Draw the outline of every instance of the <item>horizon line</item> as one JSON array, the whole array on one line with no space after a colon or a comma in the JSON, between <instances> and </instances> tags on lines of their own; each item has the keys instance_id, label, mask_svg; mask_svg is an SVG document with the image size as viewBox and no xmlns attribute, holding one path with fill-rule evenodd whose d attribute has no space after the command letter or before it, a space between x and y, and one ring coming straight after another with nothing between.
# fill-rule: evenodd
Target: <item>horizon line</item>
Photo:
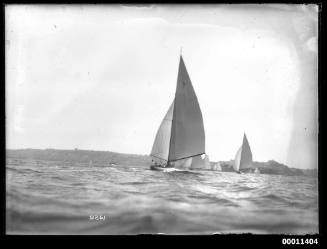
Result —
<instances>
[{"instance_id":1,"label":"horizon line","mask_svg":"<svg viewBox=\"0 0 327 249\"><path fill-rule=\"evenodd\" d=\"M120 154L122 154L139 155L152 157L151 156L150 154L139 154L131 153L121 152L106 150L102 150L84 149L75 148L71 149L65 149L47 148L42 148L44 149L36 148L6 148L6 150L58 150L58 151L62 150L77 151L77 150L82 151L86 151L105 152L110 152ZM264 162L274 161L280 164L284 165L289 168L304 170L311 170L318 169L318 167L308 168L298 168L289 166L283 163L281 163L273 159L270 159L266 161L254 161L253 159L253 162L266 163ZM211 162L221 162L232 161L235 159L230 159L228 160L224 160L212 161L208 160Z\"/></svg>"}]
</instances>

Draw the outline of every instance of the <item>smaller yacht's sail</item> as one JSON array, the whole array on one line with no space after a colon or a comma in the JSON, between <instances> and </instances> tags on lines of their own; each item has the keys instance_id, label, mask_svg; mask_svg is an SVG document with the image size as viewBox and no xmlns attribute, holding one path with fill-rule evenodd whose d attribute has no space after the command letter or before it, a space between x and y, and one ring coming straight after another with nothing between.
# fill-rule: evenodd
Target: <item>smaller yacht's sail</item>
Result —
<instances>
[{"instance_id":1,"label":"smaller yacht's sail","mask_svg":"<svg viewBox=\"0 0 327 249\"><path fill-rule=\"evenodd\" d=\"M215 163L214 163L211 168L212 170L217 171L222 171L221 166L219 162Z\"/></svg>"},{"instance_id":2,"label":"smaller yacht's sail","mask_svg":"<svg viewBox=\"0 0 327 249\"><path fill-rule=\"evenodd\" d=\"M245 133L243 137L243 142L235 157L234 165L234 170L238 172L239 171L243 169L253 169L252 158L252 153L247 139Z\"/></svg>"},{"instance_id":3,"label":"smaller yacht's sail","mask_svg":"<svg viewBox=\"0 0 327 249\"><path fill-rule=\"evenodd\" d=\"M184 168L185 168L189 169L191 166L193 160L191 156L189 159L188 157L185 161L184 166L183 164Z\"/></svg>"},{"instance_id":4,"label":"smaller yacht's sail","mask_svg":"<svg viewBox=\"0 0 327 249\"><path fill-rule=\"evenodd\" d=\"M191 157L189 158L188 158L176 161L171 163L175 168L182 169L190 169L192 164L192 157Z\"/></svg>"},{"instance_id":5,"label":"smaller yacht's sail","mask_svg":"<svg viewBox=\"0 0 327 249\"><path fill-rule=\"evenodd\" d=\"M169 148L170 139L171 135L171 130L172 120L173 116L174 102L173 102L170 107L163 120L161 123L156 135L156 137L152 148L151 155L152 156L159 159L168 160Z\"/></svg>"},{"instance_id":6,"label":"smaller yacht's sail","mask_svg":"<svg viewBox=\"0 0 327 249\"><path fill-rule=\"evenodd\" d=\"M200 157L202 156L194 156L192 161L191 169L200 169L204 168L204 160Z\"/></svg>"},{"instance_id":7,"label":"smaller yacht's sail","mask_svg":"<svg viewBox=\"0 0 327 249\"><path fill-rule=\"evenodd\" d=\"M208 155L205 155L204 161L205 169L210 170L211 168L209 157Z\"/></svg>"},{"instance_id":8,"label":"smaller yacht's sail","mask_svg":"<svg viewBox=\"0 0 327 249\"><path fill-rule=\"evenodd\" d=\"M200 156L196 156L192 157L192 163L190 168L193 169L209 169L209 170L211 169L210 160L209 162L209 158L206 154L205 156L202 155L202 156L199 155ZM203 157L203 158L201 157L203 156Z\"/></svg>"}]
</instances>

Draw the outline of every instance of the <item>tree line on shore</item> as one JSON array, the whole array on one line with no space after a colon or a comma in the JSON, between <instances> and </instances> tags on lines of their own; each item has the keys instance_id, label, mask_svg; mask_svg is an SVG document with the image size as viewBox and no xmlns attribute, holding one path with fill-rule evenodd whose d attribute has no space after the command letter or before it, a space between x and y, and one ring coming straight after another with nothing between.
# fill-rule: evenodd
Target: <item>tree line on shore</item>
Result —
<instances>
[{"instance_id":1,"label":"tree line on shore","mask_svg":"<svg viewBox=\"0 0 327 249\"><path fill-rule=\"evenodd\" d=\"M105 166L116 165L125 165L142 166L151 164L151 157L148 155L143 155L127 154L108 151L101 151L81 150L77 149L73 150L41 149L6 149L6 157L12 159L28 159L35 160L56 161L60 161L74 163L80 163L90 165L90 164L95 165L97 164ZM302 169L292 168L272 160L265 162L253 162L255 168L259 168L260 172L263 174L290 175L294 175L317 176L317 169ZM233 171L233 166L234 160L228 161L219 161L222 171L227 172ZM209 162L213 164L217 162Z\"/></svg>"}]
</instances>

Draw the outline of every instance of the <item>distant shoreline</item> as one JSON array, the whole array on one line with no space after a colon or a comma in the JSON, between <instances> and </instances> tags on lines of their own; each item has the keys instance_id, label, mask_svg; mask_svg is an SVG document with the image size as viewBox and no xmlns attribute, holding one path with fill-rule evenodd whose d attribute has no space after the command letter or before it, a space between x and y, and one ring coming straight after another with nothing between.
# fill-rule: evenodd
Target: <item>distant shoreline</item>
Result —
<instances>
[{"instance_id":1,"label":"distant shoreline","mask_svg":"<svg viewBox=\"0 0 327 249\"><path fill-rule=\"evenodd\" d=\"M151 164L151 157L148 155L144 155L130 154L107 151L79 150L81 149L68 150L48 149L31 149L6 149L6 158L21 159L46 160L51 161L63 161L77 163L86 163L110 165L119 165L121 164L129 166L142 166ZM287 175L294 176L299 175L316 177L318 174L317 169L305 169L291 168L270 159L268 162L253 162L255 167L259 168L260 172L264 174ZM229 161L219 161L223 172L233 171L232 165L235 161L231 160ZM213 164L218 162L209 162Z\"/></svg>"}]
</instances>

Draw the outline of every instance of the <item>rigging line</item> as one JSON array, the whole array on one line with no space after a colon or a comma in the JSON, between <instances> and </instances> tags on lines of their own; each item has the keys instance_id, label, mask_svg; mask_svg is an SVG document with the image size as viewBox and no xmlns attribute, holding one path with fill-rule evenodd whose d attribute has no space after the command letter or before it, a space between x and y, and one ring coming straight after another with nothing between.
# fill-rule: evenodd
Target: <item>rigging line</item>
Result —
<instances>
[{"instance_id":1,"label":"rigging line","mask_svg":"<svg viewBox=\"0 0 327 249\"><path fill-rule=\"evenodd\" d=\"M171 162L180 160L188 158L197 156L205 154L205 153L206 152L202 153L190 156L177 159L171 160L168 161L172 161Z\"/></svg>"}]
</instances>

